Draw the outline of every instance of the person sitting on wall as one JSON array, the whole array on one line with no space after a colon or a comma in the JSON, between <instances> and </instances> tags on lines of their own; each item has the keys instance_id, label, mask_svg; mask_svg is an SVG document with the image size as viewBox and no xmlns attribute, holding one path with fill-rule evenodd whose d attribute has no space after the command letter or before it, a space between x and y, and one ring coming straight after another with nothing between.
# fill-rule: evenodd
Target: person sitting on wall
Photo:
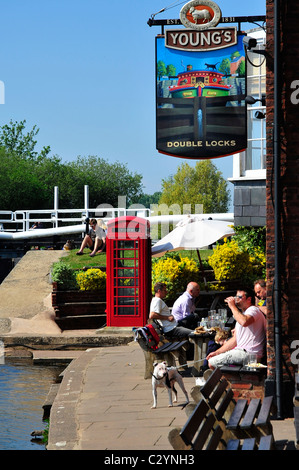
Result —
<instances>
[{"instance_id":1,"label":"person sitting on wall","mask_svg":"<svg viewBox=\"0 0 299 470\"><path fill-rule=\"evenodd\" d=\"M96 238L93 251L90 254L91 257L95 256L96 253L100 253L105 251L106 249L106 237L107 227L103 221L101 220L103 219L98 219L95 231L96 233Z\"/></svg>"},{"instance_id":2,"label":"person sitting on wall","mask_svg":"<svg viewBox=\"0 0 299 470\"><path fill-rule=\"evenodd\" d=\"M155 284L154 289L155 296L153 298L150 305L150 311L149 318L158 320L159 323L162 327L163 332L167 338L176 338L179 340L186 339L193 330L178 325L174 317L171 313L168 306L166 304L163 299L167 296L167 288L165 283L159 282Z\"/></svg>"},{"instance_id":3,"label":"person sitting on wall","mask_svg":"<svg viewBox=\"0 0 299 470\"><path fill-rule=\"evenodd\" d=\"M97 220L92 218L89 222L89 226L90 226L88 234L86 234L82 242L81 246L79 250L76 254L79 255L83 255L83 251L87 246L91 251L90 256L95 256L95 254L100 247L101 249L101 238L97 237L97 229L103 230L97 226Z\"/></svg>"},{"instance_id":4,"label":"person sitting on wall","mask_svg":"<svg viewBox=\"0 0 299 470\"><path fill-rule=\"evenodd\" d=\"M195 312L195 299L199 296L200 290L200 286L195 282L189 282L187 286L186 291L174 302L172 310L172 314L177 322L179 326L183 326L194 330L198 325L200 319Z\"/></svg>"},{"instance_id":5,"label":"person sitting on wall","mask_svg":"<svg viewBox=\"0 0 299 470\"><path fill-rule=\"evenodd\" d=\"M32 225L31 229L43 229L44 227L42 222L36 222Z\"/></svg>"}]
</instances>

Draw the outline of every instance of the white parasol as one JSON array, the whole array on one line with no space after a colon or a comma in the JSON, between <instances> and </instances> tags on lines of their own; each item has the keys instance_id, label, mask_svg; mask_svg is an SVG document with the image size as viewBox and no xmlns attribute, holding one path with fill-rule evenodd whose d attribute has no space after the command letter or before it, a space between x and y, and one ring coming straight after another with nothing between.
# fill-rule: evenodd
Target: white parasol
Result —
<instances>
[{"instance_id":1,"label":"white parasol","mask_svg":"<svg viewBox=\"0 0 299 470\"><path fill-rule=\"evenodd\" d=\"M175 251L185 249L201 249L214 243L222 238L234 235L234 230L231 222L216 220L207 220L203 219L201 220L192 217L185 219L177 224L176 228L156 243L152 248L152 257L162 256L169 251Z\"/></svg>"},{"instance_id":2,"label":"white parasol","mask_svg":"<svg viewBox=\"0 0 299 470\"><path fill-rule=\"evenodd\" d=\"M203 219L202 220L190 216L177 224L176 228L156 243L152 248L152 257L160 257L170 251L174 251L186 249L196 249L204 279L205 286L208 286L204 275L204 271L201 260L199 249L206 247L225 237L231 236L235 233L231 222L217 220Z\"/></svg>"}]
</instances>

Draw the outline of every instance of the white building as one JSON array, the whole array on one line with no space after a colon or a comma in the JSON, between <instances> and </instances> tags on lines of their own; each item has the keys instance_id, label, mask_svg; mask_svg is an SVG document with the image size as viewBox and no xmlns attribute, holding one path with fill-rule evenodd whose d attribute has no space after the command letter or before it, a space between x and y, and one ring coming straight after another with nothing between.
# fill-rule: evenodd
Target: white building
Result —
<instances>
[{"instance_id":1,"label":"white building","mask_svg":"<svg viewBox=\"0 0 299 470\"><path fill-rule=\"evenodd\" d=\"M257 100L256 103L248 104L248 146L246 151L235 155L233 161L233 176L229 180L234 186L234 221L235 225L249 226L264 226L266 223L266 119L260 119L265 115L266 109L265 102L261 99L266 97L266 60L264 56L247 50L247 96L252 96ZM247 31L248 35L257 40L257 46L253 49L264 49L266 37L265 33L262 29L258 28L253 30Z\"/></svg>"}]
</instances>

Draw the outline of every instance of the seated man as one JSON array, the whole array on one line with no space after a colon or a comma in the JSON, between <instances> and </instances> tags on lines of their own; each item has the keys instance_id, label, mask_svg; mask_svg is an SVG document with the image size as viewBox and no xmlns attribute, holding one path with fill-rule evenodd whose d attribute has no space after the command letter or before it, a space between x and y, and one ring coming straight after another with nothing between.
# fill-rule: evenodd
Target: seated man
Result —
<instances>
[{"instance_id":1,"label":"seated man","mask_svg":"<svg viewBox=\"0 0 299 470\"><path fill-rule=\"evenodd\" d=\"M167 295L167 291L166 284L159 282L155 284L154 289L155 295L151 301L149 318L158 320L159 323L162 327L163 333L169 338L175 338L181 340L187 337L193 331L191 330L177 325L177 323L166 304L163 300Z\"/></svg>"},{"instance_id":2,"label":"seated man","mask_svg":"<svg viewBox=\"0 0 299 470\"><path fill-rule=\"evenodd\" d=\"M267 308L266 304L267 294L266 285L266 281L262 279L261 279L254 281L254 289L257 300L257 305L264 314L265 315L267 315Z\"/></svg>"},{"instance_id":3,"label":"seated man","mask_svg":"<svg viewBox=\"0 0 299 470\"><path fill-rule=\"evenodd\" d=\"M249 354L256 353L258 361L263 357L266 338L266 322L265 317L259 308L254 305L255 295L252 289L238 289L236 297L229 297L225 300L231 310L236 321L235 332L233 336L221 346L218 350L211 353L207 356L209 367L212 369L230 364L243 365Z\"/></svg>"},{"instance_id":4,"label":"seated man","mask_svg":"<svg viewBox=\"0 0 299 470\"><path fill-rule=\"evenodd\" d=\"M200 319L196 313L195 315L195 299L199 296L200 290L200 286L195 282L189 282L187 286L186 290L174 303L172 310L172 314L177 322L179 326L183 326L194 330L198 325L197 325Z\"/></svg>"}]
</instances>

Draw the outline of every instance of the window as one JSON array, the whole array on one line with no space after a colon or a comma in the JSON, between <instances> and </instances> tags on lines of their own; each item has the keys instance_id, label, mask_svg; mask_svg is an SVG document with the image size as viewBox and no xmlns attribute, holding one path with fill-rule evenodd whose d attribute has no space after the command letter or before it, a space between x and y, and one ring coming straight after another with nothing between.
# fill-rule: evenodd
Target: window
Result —
<instances>
[{"instance_id":1,"label":"window","mask_svg":"<svg viewBox=\"0 0 299 470\"><path fill-rule=\"evenodd\" d=\"M261 101L258 101L252 105L248 105L248 147L245 153L245 172L244 176L253 170L264 170L266 167L266 119L258 119L257 115L261 116L266 113L266 108ZM265 56L248 51L247 72L247 96L253 96L256 100L261 100L263 96L266 96L266 71ZM257 46L255 49L264 49L265 34L261 29L253 35L250 31L248 35L256 37L257 41Z\"/></svg>"}]
</instances>

